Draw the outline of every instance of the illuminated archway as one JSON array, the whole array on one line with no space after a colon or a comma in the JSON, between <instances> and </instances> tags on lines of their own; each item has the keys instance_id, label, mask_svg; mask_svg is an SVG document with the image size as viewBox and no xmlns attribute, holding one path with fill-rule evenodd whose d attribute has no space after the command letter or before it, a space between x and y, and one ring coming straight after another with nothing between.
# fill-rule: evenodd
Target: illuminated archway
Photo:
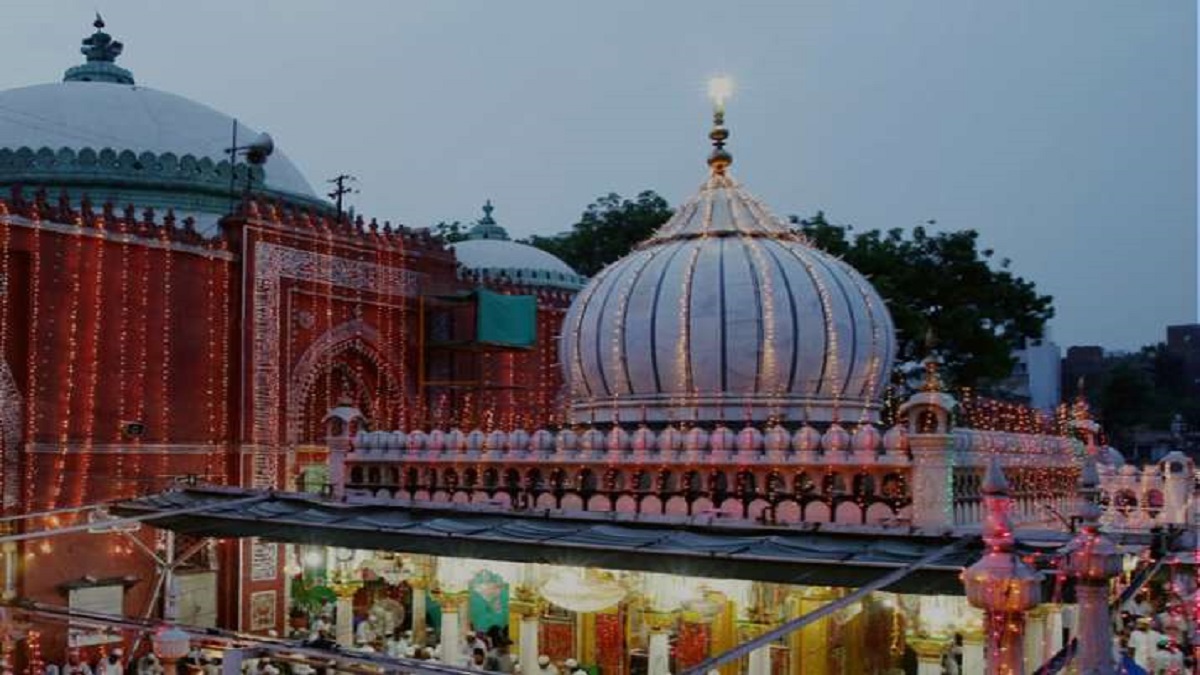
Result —
<instances>
[{"instance_id":1,"label":"illuminated archway","mask_svg":"<svg viewBox=\"0 0 1200 675\"><path fill-rule=\"evenodd\" d=\"M382 349L378 330L363 321L356 319L330 329L305 350L292 372L287 393L287 441L292 444L322 440L320 421L327 409L346 398L359 408L372 426L395 425L404 402L405 395L391 363Z\"/></svg>"}]
</instances>

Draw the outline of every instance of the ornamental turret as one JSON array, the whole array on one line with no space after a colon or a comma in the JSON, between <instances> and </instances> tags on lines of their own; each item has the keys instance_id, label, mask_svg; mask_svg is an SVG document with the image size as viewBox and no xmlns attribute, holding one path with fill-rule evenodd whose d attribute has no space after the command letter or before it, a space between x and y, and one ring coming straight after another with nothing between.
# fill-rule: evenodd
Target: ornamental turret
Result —
<instances>
[{"instance_id":1,"label":"ornamental turret","mask_svg":"<svg viewBox=\"0 0 1200 675\"><path fill-rule=\"evenodd\" d=\"M1024 672L1024 645L1025 613L1040 604L1042 576L1022 561L1015 549L1015 538L1010 516L1011 502L1008 483L997 456L990 461L982 486L985 517L982 534L986 549L983 557L964 572L964 583L970 604L985 611L985 632L991 649L987 664L987 675L1019 675Z\"/></svg>"}]
</instances>

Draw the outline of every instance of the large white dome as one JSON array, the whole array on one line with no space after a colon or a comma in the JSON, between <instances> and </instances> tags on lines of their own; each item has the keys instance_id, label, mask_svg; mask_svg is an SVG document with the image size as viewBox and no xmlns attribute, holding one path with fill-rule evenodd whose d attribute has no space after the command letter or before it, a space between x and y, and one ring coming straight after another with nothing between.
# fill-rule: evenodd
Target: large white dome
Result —
<instances>
[{"instance_id":1,"label":"large white dome","mask_svg":"<svg viewBox=\"0 0 1200 675\"><path fill-rule=\"evenodd\" d=\"M578 295L563 323L560 354L568 384L574 422L640 421L659 422L768 420L850 421L875 420L895 350L894 326L883 301L862 274L804 241L719 169L658 232L635 251L602 271Z\"/></svg>"},{"instance_id":2,"label":"large white dome","mask_svg":"<svg viewBox=\"0 0 1200 675\"><path fill-rule=\"evenodd\" d=\"M23 147L35 151L45 148L57 153L60 149L101 151L104 147L119 152L127 150L139 155L148 152L158 155L172 153L178 158L188 155L217 163L229 160L225 149L231 146L233 118L196 101L143 86L91 81L64 81L0 91L0 147L15 150ZM301 197L317 198L309 183L283 152L275 151L265 166L265 187ZM239 144L248 143L258 135L257 131L238 123Z\"/></svg>"}]
</instances>

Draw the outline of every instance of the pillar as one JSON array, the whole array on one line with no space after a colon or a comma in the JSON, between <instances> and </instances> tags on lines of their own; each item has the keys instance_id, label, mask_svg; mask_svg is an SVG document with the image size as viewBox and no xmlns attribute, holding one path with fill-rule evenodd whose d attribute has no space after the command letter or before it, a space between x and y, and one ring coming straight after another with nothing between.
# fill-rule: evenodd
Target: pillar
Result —
<instances>
[{"instance_id":1,"label":"pillar","mask_svg":"<svg viewBox=\"0 0 1200 675\"><path fill-rule=\"evenodd\" d=\"M942 675L942 660L951 643L950 638L938 636L908 638L908 643L916 652L918 659L917 675Z\"/></svg>"},{"instance_id":2,"label":"pillar","mask_svg":"<svg viewBox=\"0 0 1200 675\"><path fill-rule=\"evenodd\" d=\"M922 433L910 435L909 444L913 456L911 485L913 525L929 531L941 531L954 527L953 500L951 489L956 454L953 450L953 435Z\"/></svg>"},{"instance_id":3,"label":"pillar","mask_svg":"<svg viewBox=\"0 0 1200 675\"><path fill-rule=\"evenodd\" d=\"M770 644L766 644L751 652L748 656L746 675L771 675L771 659ZM742 642L756 639L772 628L768 623L754 622L744 626L742 632ZM752 619L759 618L758 612L751 612Z\"/></svg>"},{"instance_id":4,"label":"pillar","mask_svg":"<svg viewBox=\"0 0 1200 675\"><path fill-rule=\"evenodd\" d=\"M539 618L535 616L521 618L520 625L518 659L525 673L530 671L526 670L533 664L537 664L539 653L539 644L540 622Z\"/></svg>"},{"instance_id":5,"label":"pillar","mask_svg":"<svg viewBox=\"0 0 1200 675\"><path fill-rule=\"evenodd\" d=\"M427 592L428 582L424 579L410 579L409 585L412 590L412 604L411 608L412 616L412 632L414 644L424 646L427 638Z\"/></svg>"},{"instance_id":6,"label":"pillar","mask_svg":"<svg viewBox=\"0 0 1200 675\"><path fill-rule=\"evenodd\" d=\"M1107 584L1076 583L1076 594L1079 607L1078 616L1078 648L1076 660L1079 675L1107 675L1115 672L1112 646L1114 638L1108 601L1109 589Z\"/></svg>"},{"instance_id":7,"label":"pillar","mask_svg":"<svg viewBox=\"0 0 1200 675\"><path fill-rule=\"evenodd\" d=\"M831 675L830 663L831 618L827 617L809 624L797 631L793 631L788 639L790 656L789 673L796 675ZM794 593L788 599L789 618L797 618L812 612L838 598L838 593L830 588L820 587L807 587L802 590Z\"/></svg>"},{"instance_id":8,"label":"pillar","mask_svg":"<svg viewBox=\"0 0 1200 675\"><path fill-rule=\"evenodd\" d=\"M343 594L339 593L336 601L335 632L335 640L343 647L352 647L354 643L353 608L353 594Z\"/></svg>"},{"instance_id":9,"label":"pillar","mask_svg":"<svg viewBox=\"0 0 1200 675\"><path fill-rule=\"evenodd\" d=\"M524 585L518 585L510 602L510 611L518 620L518 646L517 659L525 673L534 673L540 650L539 645L540 619L544 606L531 587Z\"/></svg>"},{"instance_id":10,"label":"pillar","mask_svg":"<svg viewBox=\"0 0 1200 675\"><path fill-rule=\"evenodd\" d=\"M981 627L963 631L963 655L961 672L965 674L985 672L986 668L985 653L984 654L985 634Z\"/></svg>"},{"instance_id":11,"label":"pillar","mask_svg":"<svg viewBox=\"0 0 1200 675\"><path fill-rule=\"evenodd\" d=\"M16 542L6 541L0 547L0 557L2 555L4 575L3 587L1 596L3 600L10 600L16 597L17 591L17 567L18 559Z\"/></svg>"},{"instance_id":12,"label":"pillar","mask_svg":"<svg viewBox=\"0 0 1200 675\"><path fill-rule=\"evenodd\" d=\"M462 625L460 615L460 606L466 594L444 593L441 599L441 605L442 611L440 632L441 656L442 662L451 665L463 665L462 650L463 640ZM523 668L528 666L522 661Z\"/></svg>"},{"instance_id":13,"label":"pillar","mask_svg":"<svg viewBox=\"0 0 1200 675\"><path fill-rule=\"evenodd\" d=\"M1024 653L1025 672L1033 672L1043 664L1047 657L1044 648L1046 635L1045 630L1045 618L1047 613L1044 607L1039 606L1029 611L1026 616L1026 622L1024 638Z\"/></svg>"},{"instance_id":14,"label":"pillar","mask_svg":"<svg viewBox=\"0 0 1200 675\"><path fill-rule=\"evenodd\" d=\"M771 675L771 670L770 649L770 645L765 645L749 653L747 675Z\"/></svg>"},{"instance_id":15,"label":"pillar","mask_svg":"<svg viewBox=\"0 0 1200 675\"><path fill-rule=\"evenodd\" d=\"M1046 652L1045 657L1047 659L1051 658L1059 652L1063 647L1063 615L1061 605L1050 604L1044 606L1046 609L1045 630L1046 634L1045 643Z\"/></svg>"},{"instance_id":16,"label":"pillar","mask_svg":"<svg viewBox=\"0 0 1200 675\"><path fill-rule=\"evenodd\" d=\"M644 617L651 630L648 646L648 666L647 675L670 675L670 654L668 630L673 622L672 614L665 612L647 611Z\"/></svg>"}]
</instances>

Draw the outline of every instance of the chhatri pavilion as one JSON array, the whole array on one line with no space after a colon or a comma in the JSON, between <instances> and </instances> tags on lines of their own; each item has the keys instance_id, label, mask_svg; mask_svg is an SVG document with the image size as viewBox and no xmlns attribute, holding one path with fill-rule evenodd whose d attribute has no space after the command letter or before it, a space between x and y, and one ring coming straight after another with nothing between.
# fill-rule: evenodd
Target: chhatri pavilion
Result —
<instances>
[{"instance_id":1,"label":"chhatri pavilion","mask_svg":"<svg viewBox=\"0 0 1200 675\"><path fill-rule=\"evenodd\" d=\"M1123 466L1118 452L1099 446L1098 428L1081 400L1059 432L965 427L959 401L941 386L936 357L927 359L924 385L885 417L882 398L897 349L887 305L865 276L800 237L733 178L721 97L712 130L708 172L698 190L655 235L590 280L576 296L560 328L558 360L565 374L569 424L548 430L499 425L474 428L368 429L354 405L336 406L328 416L329 482L320 495L198 487L125 503L124 515L161 514L155 525L193 536L258 537L285 543L297 636L323 621L343 646L390 650L389 636L408 629L397 668L430 644L447 665L465 665L464 635L476 632L507 636L524 675L576 667L603 675L705 672L772 674L944 672L1032 673L1055 658L1084 673L1115 673L1111 606L1155 574L1166 575L1183 623L1194 626L1195 532L1199 510L1193 465L1179 454L1144 468ZM310 601L315 586L331 590L329 604Z\"/></svg>"}]
</instances>

